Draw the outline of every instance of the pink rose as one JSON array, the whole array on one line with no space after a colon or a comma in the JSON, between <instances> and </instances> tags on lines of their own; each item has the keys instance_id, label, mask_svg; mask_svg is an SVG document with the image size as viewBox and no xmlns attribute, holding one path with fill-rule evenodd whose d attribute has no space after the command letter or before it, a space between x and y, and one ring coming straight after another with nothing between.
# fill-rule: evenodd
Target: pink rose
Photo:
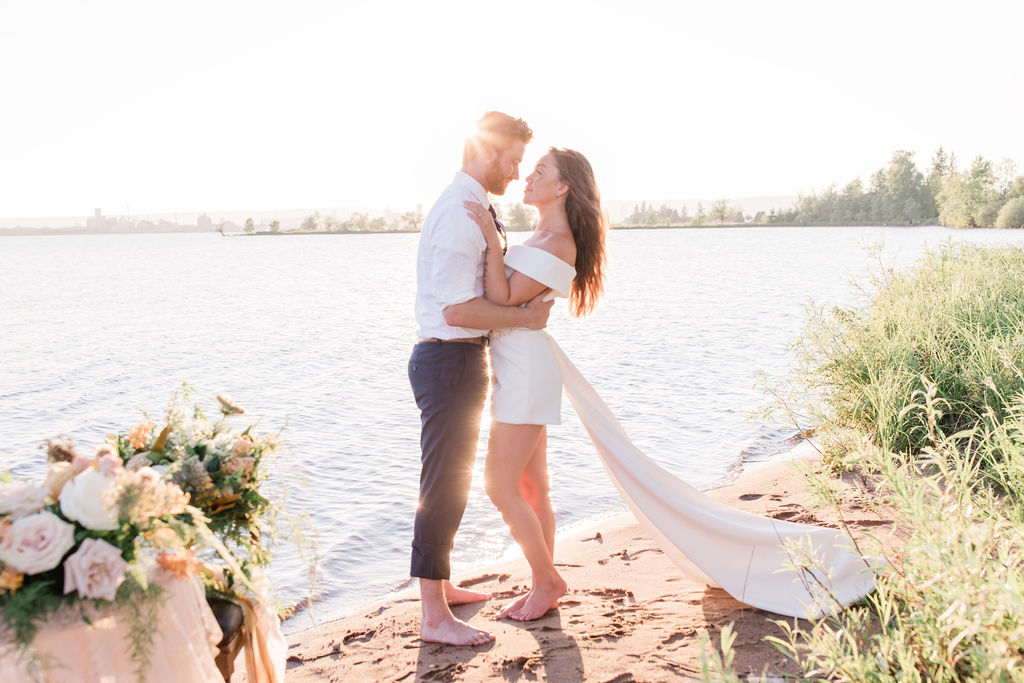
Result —
<instances>
[{"instance_id":1,"label":"pink rose","mask_svg":"<svg viewBox=\"0 0 1024 683\"><path fill-rule=\"evenodd\" d=\"M64 594L76 591L83 598L97 598L113 601L119 586L125 579L125 570L128 564L122 557L120 549L101 539L88 538L84 540L77 551L64 561Z\"/></svg>"},{"instance_id":2,"label":"pink rose","mask_svg":"<svg viewBox=\"0 0 1024 683\"><path fill-rule=\"evenodd\" d=\"M5 514L15 518L20 517L38 512L43 508L46 491L43 487L25 482L15 482L0 486L0 514Z\"/></svg>"},{"instance_id":3,"label":"pink rose","mask_svg":"<svg viewBox=\"0 0 1024 683\"><path fill-rule=\"evenodd\" d=\"M74 526L62 520L54 514L45 510L28 516L19 518L7 527L0 541L0 561L12 568L26 574L37 574L57 567L63 557L74 545Z\"/></svg>"},{"instance_id":4,"label":"pink rose","mask_svg":"<svg viewBox=\"0 0 1024 683\"><path fill-rule=\"evenodd\" d=\"M112 447L108 445L104 445L97 450L96 457L96 467L99 472L107 477L112 477L116 475L124 469L121 458L116 453Z\"/></svg>"}]
</instances>

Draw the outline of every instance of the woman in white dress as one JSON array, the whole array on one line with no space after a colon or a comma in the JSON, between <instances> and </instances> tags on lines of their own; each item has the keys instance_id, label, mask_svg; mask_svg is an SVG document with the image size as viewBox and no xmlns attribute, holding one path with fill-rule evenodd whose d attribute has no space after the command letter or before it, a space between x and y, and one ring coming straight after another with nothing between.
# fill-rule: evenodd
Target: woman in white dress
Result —
<instances>
[{"instance_id":1,"label":"woman in white dress","mask_svg":"<svg viewBox=\"0 0 1024 683\"><path fill-rule=\"evenodd\" d=\"M492 422L486 466L486 489L527 558L532 570L532 589L498 613L518 620L535 620L554 606L567 587L553 563L555 523L549 496L546 456L546 424L560 425L562 379L558 361L546 331L519 329L493 331L491 344L492 388ZM479 204L467 203L467 209L481 228L487 243L484 280L486 299L504 305L520 305L548 289L555 296L568 297L573 313L580 317L590 312L603 289L604 245L606 225L592 168L583 155L571 150L553 148L539 160L527 179L523 202L539 209L538 227L522 246L513 246L503 258L500 238L489 212Z\"/></svg>"},{"instance_id":2,"label":"woman in white dress","mask_svg":"<svg viewBox=\"0 0 1024 683\"><path fill-rule=\"evenodd\" d=\"M846 534L840 530L793 523L755 515L723 505L680 480L636 448L605 403L551 337L543 330L492 331L491 361L493 375L492 422L486 468L486 487L531 566L532 589L498 614L520 620L536 619L554 606L567 587L553 564L554 520L548 496L546 457L546 424L560 424L559 406L563 387L617 490L644 528L689 578L722 588L743 603L788 616L816 617L850 604L872 590L879 559L862 557ZM538 228L522 246L512 247L503 260L500 239L488 210L475 203L466 206L486 237L485 296L492 301L504 305L524 303L548 288L554 296L569 296L571 310L579 316L590 312L603 289L605 223L591 166L579 152L552 148L526 180L525 202L539 209Z\"/></svg>"}]
</instances>

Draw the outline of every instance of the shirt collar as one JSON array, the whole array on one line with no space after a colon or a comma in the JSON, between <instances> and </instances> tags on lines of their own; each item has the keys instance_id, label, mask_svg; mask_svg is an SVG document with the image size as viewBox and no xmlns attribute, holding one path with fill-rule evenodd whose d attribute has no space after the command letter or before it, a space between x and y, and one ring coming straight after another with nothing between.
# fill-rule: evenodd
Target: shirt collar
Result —
<instances>
[{"instance_id":1,"label":"shirt collar","mask_svg":"<svg viewBox=\"0 0 1024 683\"><path fill-rule=\"evenodd\" d=\"M473 177L460 170L455 175L454 182L458 184L471 192L476 200L485 207L490 205L488 194L482 185Z\"/></svg>"}]
</instances>

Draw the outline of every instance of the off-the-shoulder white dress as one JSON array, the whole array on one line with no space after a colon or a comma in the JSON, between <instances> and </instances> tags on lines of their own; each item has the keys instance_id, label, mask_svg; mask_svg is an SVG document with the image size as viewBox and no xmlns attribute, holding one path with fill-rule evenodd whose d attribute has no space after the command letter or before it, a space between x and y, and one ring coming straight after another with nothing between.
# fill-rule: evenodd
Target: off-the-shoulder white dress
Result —
<instances>
[{"instance_id":1,"label":"off-the-shoulder white dress","mask_svg":"<svg viewBox=\"0 0 1024 683\"><path fill-rule=\"evenodd\" d=\"M562 390L561 373L547 334L544 330L517 329L492 331L490 357L493 376L491 402L492 418L510 424L560 424L560 413ZM514 269L550 288L554 296L567 297L576 272L574 267L543 249L524 245L511 246L505 256L506 278Z\"/></svg>"},{"instance_id":2,"label":"off-the-shoulder white dress","mask_svg":"<svg viewBox=\"0 0 1024 683\"><path fill-rule=\"evenodd\" d=\"M861 557L844 531L798 524L751 514L719 503L677 478L637 449L606 404L553 339L544 331L516 330L507 334L498 333L491 349L495 383L492 401L494 419L515 423L557 424L562 386L585 427L615 487L645 529L687 577L722 588L741 602L787 616L816 617L854 602L872 590L878 559ZM506 256L506 265L551 288L556 294L566 297L576 270L553 255L535 247L512 247Z\"/></svg>"}]
</instances>

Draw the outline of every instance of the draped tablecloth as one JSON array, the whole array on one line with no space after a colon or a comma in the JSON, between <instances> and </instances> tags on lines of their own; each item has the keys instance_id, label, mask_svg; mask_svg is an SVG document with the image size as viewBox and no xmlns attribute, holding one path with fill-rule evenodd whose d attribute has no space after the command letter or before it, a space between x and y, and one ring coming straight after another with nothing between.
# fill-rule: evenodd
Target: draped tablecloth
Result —
<instances>
[{"instance_id":1,"label":"draped tablecloth","mask_svg":"<svg viewBox=\"0 0 1024 683\"><path fill-rule=\"evenodd\" d=\"M126 608L113 607L90 615L91 625L80 618L75 610L62 610L42 625L28 649L20 649L13 645L9 634L4 634L0 683L20 683L33 680L57 683L77 681L96 683L124 683L140 680L136 674L137 662L131 658L130 621ZM148 647L149 665L142 679L149 683L222 683L223 679L214 662L221 631L206 601L204 588L197 577L181 580L161 571L152 577L164 590L156 605L155 627L152 642Z\"/></svg>"}]
</instances>

